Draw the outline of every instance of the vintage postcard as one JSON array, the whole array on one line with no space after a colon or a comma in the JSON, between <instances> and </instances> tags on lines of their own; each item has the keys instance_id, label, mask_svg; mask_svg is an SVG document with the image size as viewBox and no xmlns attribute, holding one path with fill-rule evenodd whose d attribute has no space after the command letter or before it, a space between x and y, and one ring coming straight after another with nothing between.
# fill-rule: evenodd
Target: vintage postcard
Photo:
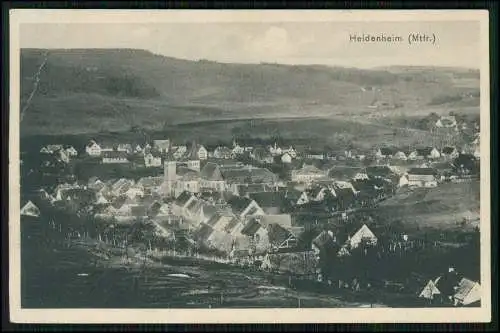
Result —
<instances>
[{"instance_id":1,"label":"vintage postcard","mask_svg":"<svg viewBox=\"0 0 500 333\"><path fill-rule=\"evenodd\" d=\"M19 323L372 323L489 322L491 318L490 264L489 83L488 11L238 11L31 10L23 9L10 12L10 71L11 75L10 124L10 320Z\"/></svg>"}]
</instances>

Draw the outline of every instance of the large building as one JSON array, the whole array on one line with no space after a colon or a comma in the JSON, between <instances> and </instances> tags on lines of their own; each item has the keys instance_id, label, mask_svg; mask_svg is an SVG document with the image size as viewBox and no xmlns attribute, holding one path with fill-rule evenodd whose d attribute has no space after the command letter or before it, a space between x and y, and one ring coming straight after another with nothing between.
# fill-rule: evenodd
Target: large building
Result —
<instances>
[{"instance_id":1,"label":"large building","mask_svg":"<svg viewBox=\"0 0 500 333\"><path fill-rule=\"evenodd\" d=\"M408 184L409 186L424 187L436 187L437 185L436 170L429 168L412 168L407 172Z\"/></svg>"}]
</instances>

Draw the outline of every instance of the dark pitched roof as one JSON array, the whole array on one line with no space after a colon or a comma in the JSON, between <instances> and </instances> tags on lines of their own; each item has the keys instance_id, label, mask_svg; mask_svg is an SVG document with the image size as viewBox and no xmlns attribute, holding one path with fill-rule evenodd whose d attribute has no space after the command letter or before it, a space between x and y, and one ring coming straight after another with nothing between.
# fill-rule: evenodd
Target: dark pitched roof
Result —
<instances>
[{"instance_id":1,"label":"dark pitched roof","mask_svg":"<svg viewBox=\"0 0 500 333\"><path fill-rule=\"evenodd\" d=\"M214 229L210 226L204 223L203 222L200 226L200 228L195 232L194 237L196 239L199 241L203 242L207 240L214 231Z\"/></svg>"},{"instance_id":2,"label":"dark pitched roof","mask_svg":"<svg viewBox=\"0 0 500 333\"><path fill-rule=\"evenodd\" d=\"M292 234L288 229L277 224L272 224L268 226L268 232L269 242L274 246L278 246L292 235Z\"/></svg>"},{"instance_id":3,"label":"dark pitched roof","mask_svg":"<svg viewBox=\"0 0 500 333\"><path fill-rule=\"evenodd\" d=\"M453 147L452 147L446 146L448 147L444 147L442 150L443 153L445 154L449 154L453 153L456 149Z\"/></svg>"},{"instance_id":4,"label":"dark pitched roof","mask_svg":"<svg viewBox=\"0 0 500 333\"><path fill-rule=\"evenodd\" d=\"M189 192L188 191L184 191L176 198L174 202L179 206L184 206L193 195Z\"/></svg>"},{"instance_id":5,"label":"dark pitched roof","mask_svg":"<svg viewBox=\"0 0 500 333\"><path fill-rule=\"evenodd\" d=\"M247 183L272 183L277 181L277 176L267 169L248 166L243 167L229 168L222 168L221 171L223 177L227 182L232 183L246 184Z\"/></svg>"},{"instance_id":6,"label":"dark pitched roof","mask_svg":"<svg viewBox=\"0 0 500 333\"><path fill-rule=\"evenodd\" d=\"M219 212L216 206L209 204L203 204L201 207L203 211L204 216L209 219L210 219Z\"/></svg>"},{"instance_id":7,"label":"dark pitched roof","mask_svg":"<svg viewBox=\"0 0 500 333\"><path fill-rule=\"evenodd\" d=\"M213 227L223 216L223 214L216 212L210 217L206 223L206 224L211 226Z\"/></svg>"},{"instance_id":8,"label":"dark pitched roof","mask_svg":"<svg viewBox=\"0 0 500 333\"><path fill-rule=\"evenodd\" d=\"M231 207L233 211L239 214L243 212L252 202L252 199L251 199L244 197L235 196L231 198L226 202L231 206Z\"/></svg>"},{"instance_id":9,"label":"dark pitched roof","mask_svg":"<svg viewBox=\"0 0 500 333\"><path fill-rule=\"evenodd\" d=\"M397 152L396 149L387 147L381 147L380 150L381 154L385 156L390 155L392 155Z\"/></svg>"},{"instance_id":10,"label":"dark pitched roof","mask_svg":"<svg viewBox=\"0 0 500 333\"><path fill-rule=\"evenodd\" d=\"M285 204L285 193L283 192L258 192L256 193L251 193L250 192L249 197L257 202L257 203L261 208L276 207L280 208L284 206Z\"/></svg>"},{"instance_id":11,"label":"dark pitched roof","mask_svg":"<svg viewBox=\"0 0 500 333\"><path fill-rule=\"evenodd\" d=\"M207 180L214 181L223 181L224 179L220 170L219 166L216 164L211 162L207 162L200 172L200 177Z\"/></svg>"},{"instance_id":12,"label":"dark pitched roof","mask_svg":"<svg viewBox=\"0 0 500 333\"><path fill-rule=\"evenodd\" d=\"M185 158L190 159L196 160L199 159L198 152L199 150L202 146L193 141L191 146L185 155Z\"/></svg>"},{"instance_id":13,"label":"dark pitched roof","mask_svg":"<svg viewBox=\"0 0 500 333\"><path fill-rule=\"evenodd\" d=\"M241 233L247 236L253 236L261 227L260 223L258 222L256 218L250 218L242 230Z\"/></svg>"},{"instance_id":14,"label":"dark pitched roof","mask_svg":"<svg viewBox=\"0 0 500 333\"><path fill-rule=\"evenodd\" d=\"M408 170L408 174L417 175L436 175L436 170L432 168L410 168L412 169Z\"/></svg>"},{"instance_id":15,"label":"dark pitched roof","mask_svg":"<svg viewBox=\"0 0 500 333\"><path fill-rule=\"evenodd\" d=\"M312 240L312 243L320 249L326 246L327 244L332 243L333 245L333 237L327 232L329 231L322 231L321 233Z\"/></svg>"},{"instance_id":16,"label":"dark pitched roof","mask_svg":"<svg viewBox=\"0 0 500 333\"><path fill-rule=\"evenodd\" d=\"M224 229L226 232L230 233L236 226L239 222L239 221L235 216L226 226Z\"/></svg>"}]
</instances>

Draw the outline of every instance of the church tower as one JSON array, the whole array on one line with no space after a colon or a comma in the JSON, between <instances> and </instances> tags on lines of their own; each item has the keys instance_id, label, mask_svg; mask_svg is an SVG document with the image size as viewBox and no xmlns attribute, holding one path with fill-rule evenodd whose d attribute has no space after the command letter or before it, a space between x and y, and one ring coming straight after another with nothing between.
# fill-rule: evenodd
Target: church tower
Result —
<instances>
[{"instance_id":1,"label":"church tower","mask_svg":"<svg viewBox=\"0 0 500 333\"><path fill-rule=\"evenodd\" d=\"M176 178L177 164L175 160L165 160L164 165L164 194L168 197L170 197L174 195L174 191L176 182Z\"/></svg>"},{"instance_id":2,"label":"church tower","mask_svg":"<svg viewBox=\"0 0 500 333\"><path fill-rule=\"evenodd\" d=\"M191 148L187 156L187 165L189 169L199 172L201 168L200 165L200 159L198 153L199 147L196 143L196 141L193 141Z\"/></svg>"}]
</instances>

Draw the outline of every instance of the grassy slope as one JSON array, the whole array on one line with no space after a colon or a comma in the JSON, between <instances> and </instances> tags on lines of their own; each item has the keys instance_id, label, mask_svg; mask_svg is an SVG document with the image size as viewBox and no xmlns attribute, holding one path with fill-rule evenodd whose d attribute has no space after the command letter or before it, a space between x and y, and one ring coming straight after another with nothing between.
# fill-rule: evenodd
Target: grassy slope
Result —
<instances>
[{"instance_id":1,"label":"grassy slope","mask_svg":"<svg viewBox=\"0 0 500 333\"><path fill-rule=\"evenodd\" d=\"M400 70L366 70L310 66L223 64L212 62L195 62L158 56L142 50L50 50L47 64L40 77L39 88L23 121L21 131L23 135L47 133L58 134L124 130L136 125L150 129L161 129L165 123L173 124L198 120L229 119L255 117L265 117L278 118L286 115L306 118L320 116L330 118L358 115L365 119L368 113L381 113L367 108L374 99L391 104L400 103L404 105L402 109L384 111L389 115L404 110L427 110L433 98L441 96L454 96L463 92L478 91L478 73L420 68L410 74ZM32 76L43 60L43 50L25 49L21 53L21 105L23 105L33 86ZM449 108L446 103L437 107L446 113ZM363 91L362 88L376 86L375 91ZM478 101L466 101L473 104Z\"/></svg>"},{"instance_id":2,"label":"grassy slope","mask_svg":"<svg viewBox=\"0 0 500 333\"><path fill-rule=\"evenodd\" d=\"M457 228L456 222L461 220L465 217L471 217L473 220L479 216L480 200L480 187L479 181L462 183L451 183L440 185L439 187L430 189L417 189L410 191L403 191L394 197L386 201L381 204L380 210L390 218L396 218L401 219L403 223L414 226L436 228Z\"/></svg>"}]
</instances>

